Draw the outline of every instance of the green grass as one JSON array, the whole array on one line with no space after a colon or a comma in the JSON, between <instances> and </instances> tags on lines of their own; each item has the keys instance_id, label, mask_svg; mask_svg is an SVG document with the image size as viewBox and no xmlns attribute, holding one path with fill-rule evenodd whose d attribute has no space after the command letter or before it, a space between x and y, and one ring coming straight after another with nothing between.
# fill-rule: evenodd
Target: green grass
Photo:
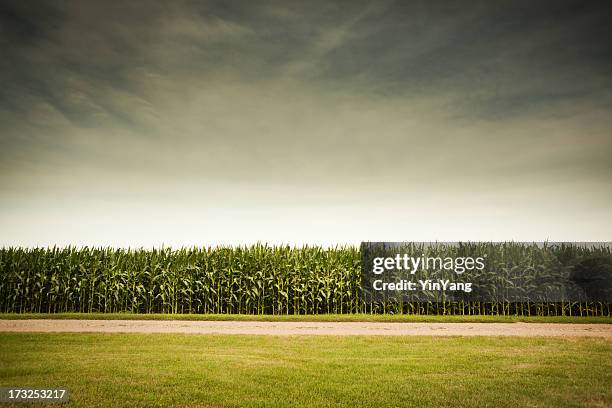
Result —
<instances>
[{"instance_id":1,"label":"green grass","mask_svg":"<svg viewBox=\"0 0 612 408\"><path fill-rule=\"evenodd\" d=\"M124 406L128 407L159 406L193 407L240 406L262 407L275 406L321 407L330 406L368 407L416 406L423 407L496 407L535 406L542 407L609 406L612 402L612 345L608 340L591 338L571 339L472 337L297 337L143 334L53 334L1 333L0 338L0 384L14 386L67 386L71 393L71 406L105 407Z\"/></svg>"},{"instance_id":2,"label":"green grass","mask_svg":"<svg viewBox=\"0 0 612 408\"><path fill-rule=\"evenodd\" d=\"M541 316L511 316L477 315L472 316L450 315L445 316L437 315L403 315L381 314L333 314L311 315L256 315L234 314L144 314L122 313L27 313L23 314L13 313L0 313L0 319L14 320L19 319L82 319L105 320L176 320L209 321L282 321L339 322L411 322L466 323L500 323L523 322L554 323L589 323L612 324L612 317Z\"/></svg>"}]
</instances>

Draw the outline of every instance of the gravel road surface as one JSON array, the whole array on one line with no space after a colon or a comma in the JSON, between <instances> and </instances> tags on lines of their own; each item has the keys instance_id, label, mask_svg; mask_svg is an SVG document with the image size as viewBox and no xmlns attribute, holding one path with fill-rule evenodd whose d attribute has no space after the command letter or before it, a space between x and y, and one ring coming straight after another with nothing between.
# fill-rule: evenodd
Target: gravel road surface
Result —
<instances>
[{"instance_id":1,"label":"gravel road surface","mask_svg":"<svg viewBox=\"0 0 612 408\"><path fill-rule=\"evenodd\" d=\"M0 320L0 332L88 332L111 333L165 333L210 334L271 335L277 336L294 335L336 335L340 336L357 335L428 336L507 336L530 337L540 336L553 337L597 337L612 338L612 325L604 324L566 324L544 323L384 323L362 322L266 322L244 321L171 321L139 320L60 320Z\"/></svg>"}]
</instances>

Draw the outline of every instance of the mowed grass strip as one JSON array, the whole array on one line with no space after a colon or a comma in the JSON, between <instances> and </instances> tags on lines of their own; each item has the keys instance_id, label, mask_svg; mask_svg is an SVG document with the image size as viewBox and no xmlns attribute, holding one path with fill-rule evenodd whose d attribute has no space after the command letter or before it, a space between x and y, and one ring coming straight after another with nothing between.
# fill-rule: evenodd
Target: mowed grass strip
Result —
<instances>
[{"instance_id":1,"label":"mowed grass strip","mask_svg":"<svg viewBox=\"0 0 612 408\"><path fill-rule=\"evenodd\" d=\"M147 314L125 313L0 313L0 320L54 319L95 320L174 320L197 321L260 321L279 322L283 321L292 322L366 322L445 323L513 323L517 322L552 323L612 324L612 317L606 316L515 316L489 315L421 315L393 314L365 314L361 313L349 314L294 315L258 315L236 314Z\"/></svg>"},{"instance_id":2,"label":"mowed grass strip","mask_svg":"<svg viewBox=\"0 0 612 408\"><path fill-rule=\"evenodd\" d=\"M589 338L575 339L477 337L473 338L393 337L273 337L263 336L99 334L30 334L4 333L0 336L0 385L49 387L66 385L71 393L71 406L107 407L111 406L246 407L327 406L373 407L416 406L483 407L538 406L550 407L577 406L610 406L612 402L612 344L607 340Z\"/></svg>"}]
</instances>

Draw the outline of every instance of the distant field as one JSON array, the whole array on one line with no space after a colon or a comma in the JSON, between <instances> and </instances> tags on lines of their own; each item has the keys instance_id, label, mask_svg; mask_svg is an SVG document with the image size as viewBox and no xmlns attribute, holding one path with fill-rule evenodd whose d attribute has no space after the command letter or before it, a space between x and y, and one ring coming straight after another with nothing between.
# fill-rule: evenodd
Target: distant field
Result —
<instances>
[{"instance_id":1,"label":"distant field","mask_svg":"<svg viewBox=\"0 0 612 408\"><path fill-rule=\"evenodd\" d=\"M397 322L486 323L534 322L541 323L587 323L612 324L612 317L539 316L496 316L492 315L470 316L450 315L446 316L436 315L403 315L381 314L334 314L312 315L255 315L233 314L144 314L122 313L27 313L23 314L9 313L0 313L0 319L80 319L103 320L180 320L203 321L278 321L333 322Z\"/></svg>"},{"instance_id":2,"label":"distant field","mask_svg":"<svg viewBox=\"0 0 612 408\"><path fill-rule=\"evenodd\" d=\"M424 407L513 407L518 406L563 407L586 406L603 407L612 405L612 343L598 339L505 338L485 337L462 338L404 337L265 337L261 336L100 334L32 334L2 333L0 337L0 384L15 386L66 386L71 394L71 406L106 407L114 406L137 407L147 406L208 407L226 406L369 407L413 406Z\"/></svg>"}]
</instances>

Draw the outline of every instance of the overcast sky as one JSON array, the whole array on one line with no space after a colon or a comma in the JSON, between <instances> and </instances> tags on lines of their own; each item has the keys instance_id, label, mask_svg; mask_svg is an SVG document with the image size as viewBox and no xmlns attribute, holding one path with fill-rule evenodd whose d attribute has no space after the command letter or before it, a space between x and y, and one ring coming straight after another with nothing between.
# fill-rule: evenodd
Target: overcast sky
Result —
<instances>
[{"instance_id":1,"label":"overcast sky","mask_svg":"<svg viewBox=\"0 0 612 408\"><path fill-rule=\"evenodd\" d=\"M612 6L599 1L416 2L302 1L256 2L247 0L210 2L2 1L0 12L0 245L111 245L116 246L207 245L261 242L299 244L349 244L367 240L612 240Z\"/></svg>"}]
</instances>

